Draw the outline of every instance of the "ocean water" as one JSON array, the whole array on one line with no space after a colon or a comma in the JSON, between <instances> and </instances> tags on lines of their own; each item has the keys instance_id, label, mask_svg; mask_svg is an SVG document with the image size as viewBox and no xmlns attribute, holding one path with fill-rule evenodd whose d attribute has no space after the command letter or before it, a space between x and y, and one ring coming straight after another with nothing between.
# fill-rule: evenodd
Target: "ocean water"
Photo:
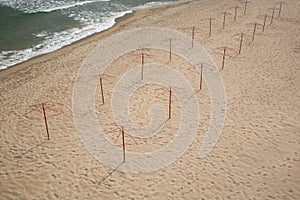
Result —
<instances>
[{"instance_id":1,"label":"ocean water","mask_svg":"<svg viewBox=\"0 0 300 200\"><path fill-rule=\"evenodd\" d=\"M97 32L100 32L111 27L115 24L115 19L133 11L134 10L149 7L155 5L169 2L175 0L0 0L0 70L24 61L36 56L51 52L88 36Z\"/></svg>"}]
</instances>

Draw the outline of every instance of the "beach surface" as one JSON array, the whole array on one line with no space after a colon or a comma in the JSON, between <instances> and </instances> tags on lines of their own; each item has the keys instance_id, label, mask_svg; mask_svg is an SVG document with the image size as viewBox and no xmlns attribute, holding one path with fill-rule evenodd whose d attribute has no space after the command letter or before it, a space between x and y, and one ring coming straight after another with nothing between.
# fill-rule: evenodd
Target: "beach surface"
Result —
<instances>
[{"instance_id":1,"label":"beach surface","mask_svg":"<svg viewBox=\"0 0 300 200\"><path fill-rule=\"evenodd\" d=\"M279 17L279 2L274 0L253 1L247 5L247 10L244 14L244 1L232 1L205 0L201 1L183 1L137 11L125 20L120 21L110 29L82 40L56 51L30 60L4 70L0 71L0 199L300 199L300 72L299 68L300 60L300 2L296 0L284 1ZM211 121L211 96L204 81L201 91L194 93L198 101L200 117L196 136L189 148L174 162L166 167L152 172L142 173L128 173L108 167L93 157L83 144L77 132L72 110L72 95L77 74L84 61L97 45L111 36L133 28L152 27L167 28L191 36L193 26L200 28L195 33L195 41L201 44L210 55L220 70L226 94L226 116L223 130L216 145L206 157L199 159L199 151ZM98 122L102 125L108 141L120 148L122 144L120 132L115 126L110 101L114 87L123 74L140 64L140 49L122 56L110 65L103 75L103 82L106 103L102 105L99 87L95 95L95 105ZM182 115L178 101L175 97L172 112L172 119L167 121L161 132L149 139L143 139L126 136L126 151L145 153L161 148L175 136ZM155 84L144 86L135 91L130 101L131 119L142 126L149 124L149 108L154 104L160 104L166 107L168 93L154 92L169 90ZM198 90L198 77L190 65L176 54L168 65L184 75L194 89ZM168 52L147 49L146 62L165 63L168 59ZM42 102L46 102L46 108L50 140L47 139L42 107ZM224 69L221 71L223 46L228 46ZM241 33L244 33L241 53L238 55ZM209 37L209 17L213 18L211 37ZM252 42L254 23L258 23L254 40ZM229 13L226 17L225 27L223 30L223 19L225 10ZM265 13L267 15L265 27L262 33ZM236 21L234 19L236 4L238 7ZM90 79L99 79L99 73Z\"/></svg>"}]
</instances>

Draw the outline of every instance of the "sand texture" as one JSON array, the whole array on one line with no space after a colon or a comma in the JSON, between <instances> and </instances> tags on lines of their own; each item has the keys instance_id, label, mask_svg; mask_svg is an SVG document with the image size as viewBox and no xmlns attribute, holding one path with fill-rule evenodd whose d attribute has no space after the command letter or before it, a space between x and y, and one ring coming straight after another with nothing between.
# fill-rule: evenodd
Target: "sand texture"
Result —
<instances>
[{"instance_id":1,"label":"sand texture","mask_svg":"<svg viewBox=\"0 0 300 200\"><path fill-rule=\"evenodd\" d=\"M290 0L283 4L280 17L277 17L279 5L275 0L251 1L244 16L244 1L223 0L204 0L202 1L185 1L138 11L130 18L120 22L109 30L92 36L49 54L41 56L0 72L0 199L179 199L300 199L300 67L300 1ZM153 172L133 174L111 169L93 157L81 142L73 120L72 103L73 88L77 73L85 59L100 42L112 35L130 29L144 27L159 27L168 28L190 36L193 25L200 30L195 32L195 39L207 50L219 69L221 70L223 47L228 46L224 69L219 72L223 80L226 96L226 117L222 133L216 145L206 158L199 159L198 154L211 118L211 98L206 84L199 92L199 76L185 60L175 55L168 64L189 80L198 100L200 116L197 135L187 151L172 164L162 169ZM114 87L123 74L140 64L140 49L119 57L103 74L103 82L106 103L102 105L99 87L97 87L95 105L98 122L102 126L108 141L121 148L122 142L119 129L114 123L110 101ZM142 127L149 123L149 109L154 103L168 107L168 88L153 84L148 84L136 90L130 98L130 118ZM175 135L182 116L178 99L173 97L172 119L167 121L159 133L148 139L132 137L129 132L126 136L127 151L143 153L156 150L167 144ZM167 63L169 53L159 50L146 49L146 63ZM47 102L46 107L51 140L47 140L41 102ZM209 38L209 17L213 17L212 34ZM243 31L244 37L242 49L239 55L240 36ZM252 43L254 22L258 22L255 39ZM226 16L225 28L222 29L224 11L231 13ZM277 8L271 25L272 7ZM264 33L262 27L265 13L267 17ZM234 16L236 5L239 5L236 22ZM99 76L95 74L90 80L98 80Z\"/></svg>"}]
</instances>

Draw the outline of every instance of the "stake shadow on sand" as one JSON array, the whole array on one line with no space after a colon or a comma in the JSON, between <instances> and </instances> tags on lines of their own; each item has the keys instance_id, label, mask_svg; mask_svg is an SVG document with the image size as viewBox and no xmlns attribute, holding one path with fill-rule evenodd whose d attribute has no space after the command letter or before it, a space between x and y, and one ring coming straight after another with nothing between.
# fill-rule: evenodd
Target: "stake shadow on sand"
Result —
<instances>
[{"instance_id":1,"label":"stake shadow on sand","mask_svg":"<svg viewBox=\"0 0 300 200\"><path fill-rule=\"evenodd\" d=\"M186 97L187 100L189 100L194 96L201 92L202 89L199 89L195 91L194 90L193 94L189 95L191 96Z\"/></svg>"},{"instance_id":2,"label":"stake shadow on sand","mask_svg":"<svg viewBox=\"0 0 300 200\"><path fill-rule=\"evenodd\" d=\"M31 152L37 148L41 146L45 143L49 141L47 140L45 140L37 144L31 148L20 154L18 154L20 155L16 157L21 157L25 155L30 152Z\"/></svg>"},{"instance_id":3,"label":"stake shadow on sand","mask_svg":"<svg viewBox=\"0 0 300 200\"><path fill-rule=\"evenodd\" d=\"M95 194L100 185L109 177L121 167L122 164L123 166L124 162L124 161L120 163L116 168L112 170L107 172L97 184L92 194Z\"/></svg>"},{"instance_id":4,"label":"stake shadow on sand","mask_svg":"<svg viewBox=\"0 0 300 200\"><path fill-rule=\"evenodd\" d=\"M205 41L209 39L210 37L211 36L206 36L206 37L200 40L200 43Z\"/></svg>"},{"instance_id":5,"label":"stake shadow on sand","mask_svg":"<svg viewBox=\"0 0 300 200\"><path fill-rule=\"evenodd\" d=\"M114 169L108 171L97 184L92 194L95 194L100 185L108 178L120 168L124 163L124 161L122 162ZM167 119L164 121L155 129L152 131L154 132L162 126L166 124L169 120L170 119Z\"/></svg>"},{"instance_id":6,"label":"stake shadow on sand","mask_svg":"<svg viewBox=\"0 0 300 200\"><path fill-rule=\"evenodd\" d=\"M157 132L155 131L159 130L159 128L163 127L170 119L167 118L167 119L160 124L154 129L153 128L152 133Z\"/></svg>"},{"instance_id":7,"label":"stake shadow on sand","mask_svg":"<svg viewBox=\"0 0 300 200\"><path fill-rule=\"evenodd\" d=\"M27 150L26 150L22 153L14 157L17 159L17 166L19 166L19 160L23 158L23 156L24 156L30 152L32 152L36 149L44 144L50 140L45 140L37 144L31 148Z\"/></svg>"}]
</instances>

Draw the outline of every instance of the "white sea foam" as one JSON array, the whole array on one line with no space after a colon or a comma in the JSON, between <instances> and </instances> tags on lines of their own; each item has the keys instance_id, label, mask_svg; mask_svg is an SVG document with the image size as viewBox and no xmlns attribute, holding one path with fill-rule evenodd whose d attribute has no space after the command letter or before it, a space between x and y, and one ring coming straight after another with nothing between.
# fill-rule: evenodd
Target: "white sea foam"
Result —
<instances>
[{"instance_id":1,"label":"white sea foam","mask_svg":"<svg viewBox=\"0 0 300 200\"><path fill-rule=\"evenodd\" d=\"M44 38L49 35L49 33L45 31L43 31L37 34L33 34L34 37L39 38Z\"/></svg>"},{"instance_id":2,"label":"white sea foam","mask_svg":"<svg viewBox=\"0 0 300 200\"><path fill-rule=\"evenodd\" d=\"M150 3L146 3L146 4L134 7L133 10L138 10L147 8L159 5L168 4L171 2L148 2Z\"/></svg>"},{"instance_id":3,"label":"white sea foam","mask_svg":"<svg viewBox=\"0 0 300 200\"><path fill-rule=\"evenodd\" d=\"M97 2L106 2L111 0L90 0L86 1L66 0L57 1L49 0L37 0L33 1L21 0L0 0L0 4L6 6L19 10L26 13L50 12L57 10L62 10L74 7L92 3Z\"/></svg>"}]
</instances>

